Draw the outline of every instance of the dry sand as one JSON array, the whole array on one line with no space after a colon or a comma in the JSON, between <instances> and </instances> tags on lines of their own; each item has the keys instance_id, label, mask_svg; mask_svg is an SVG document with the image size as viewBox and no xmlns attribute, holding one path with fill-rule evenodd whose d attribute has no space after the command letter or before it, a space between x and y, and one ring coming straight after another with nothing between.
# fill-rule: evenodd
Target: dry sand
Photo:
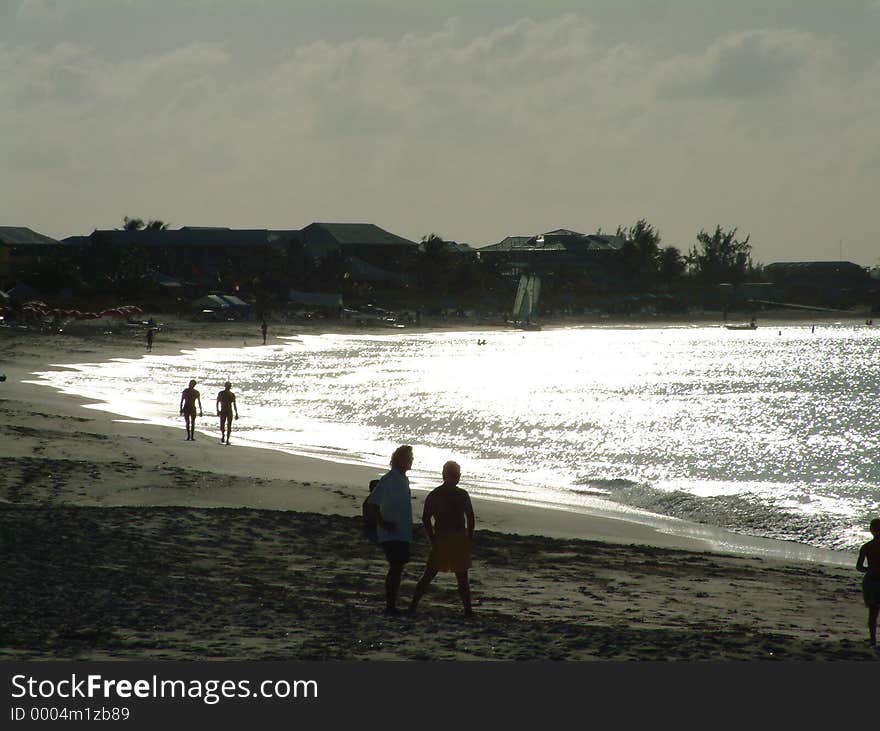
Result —
<instances>
[{"instance_id":1,"label":"dry sand","mask_svg":"<svg viewBox=\"0 0 880 731\"><path fill-rule=\"evenodd\" d=\"M222 448L213 438L184 442L184 431L118 421L106 412L84 409L76 399L24 381L49 365L136 356L143 352L143 332L98 324L61 334L26 333L0 328L0 370L9 377L0 387L0 582L0 659L513 659L870 660L878 657L868 646L858 573L850 566L711 552L702 537L685 538L619 520L480 502L476 506L478 523L472 579L476 618L464 620L451 575L438 576L415 617L387 618L381 614L385 563L381 552L361 537L358 517L366 483L376 471L245 447ZM257 323L196 325L172 320L158 334L153 352L172 354L195 345L257 343ZM418 532L413 559L404 576L402 599L408 600L428 549ZM272 324L269 337L290 334L321 327Z\"/></svg>"}]
</instances>

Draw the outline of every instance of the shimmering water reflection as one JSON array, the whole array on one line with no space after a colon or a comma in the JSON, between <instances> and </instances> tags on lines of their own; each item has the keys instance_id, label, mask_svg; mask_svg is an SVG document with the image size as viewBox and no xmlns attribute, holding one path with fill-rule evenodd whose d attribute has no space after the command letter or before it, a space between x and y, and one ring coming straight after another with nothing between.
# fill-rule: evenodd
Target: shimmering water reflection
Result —
<instances>
[{"instance_id":1,"label":"shimmering water reflection","mask_svg":"<svg viewBox=\"0 0 880 731\"><path fill-rule=\"evenodd\" d=\"M414 443L418 457L417 482L431 484L445 459L458 458L471 488L506 499L578 506L605 501L772 537L787 538L826 547L850 547L863 538L866 519L880 510L878 451L878 331L867 327L806 325L732 332L718 327L656 328L586 328L523 333L507 332L302 336L280 346L207 350L82 366L42 376L61 389L107 403L110 410L165 424L178 424L177 399L189 378L197 378L208 414L225 379L233 381L243 419L236 423L238 440L382 465L396 443Z\"/></svg>"}]
</instances>

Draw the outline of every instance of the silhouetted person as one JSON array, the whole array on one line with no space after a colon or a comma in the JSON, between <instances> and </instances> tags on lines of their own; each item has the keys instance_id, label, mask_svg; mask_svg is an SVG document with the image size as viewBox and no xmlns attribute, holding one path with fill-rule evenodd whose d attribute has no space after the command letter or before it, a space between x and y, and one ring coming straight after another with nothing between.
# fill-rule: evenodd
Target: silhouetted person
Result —
<instances>
[{"instance_id":1,"label":"silhouetted person","mask_svg":"<svg viewBox=\"0 0 880 731\"><path fill-rule=\"evenodd\" d=\"M229 444L233 416L237 420L239 416L237 411L237 407L235 394L231 390L231 383L227 381L224 385L224 389L218 393L216 404L217 413L220 419L221 443Z\"/></svg>"},{"instance_id":2,"label":"silhouetted person","mask_svg":"<svg viewBox=\"0 0 880 731\"><path fill-rule=\"evenodd\" d=\"M146 332L146 337L147 351L151 353L152 349L154 336L154 328L148 328Z\"/></svg>"},{"instance_id":3,"label":"silhouetted person","mask_svg":"<svg viewBox=\"0 0 880 731\"><path fill-rule=\"evenodd\" d=\"M385 613L389 615L399 615L397 604L403 569L410 557L410 544L412 540L412 516L411 493L406 473L412 466L414 457L412 447L408 445L402 445L395 450L390 461L391 469L380 479L367 500L366 508L377 526L377 539L384 551L389 566L385 582L385 592L386 600Z\"/></svg>"},{"instance_id":4,"label":"silhouetted person","mask_svg":"<svg viewBox=\"0 0 880 731\"><path fill-rule=\"evenodd\" d=\"M198 406L199 416L202 416L202 405L200 399L200 392L193 387L197 384L196 380L191 380L188 387L182 391L180 405L180 414L184 416L187 435L187 440L194 440L194 430L196 418L196 403Z\"/></svg>"},{"instance_id":5,"label":"silhouetted person","mask_svg":"<svg viewBox=\"0 0 880 731\"><path fill-rule=\"evenodd\" d=\"M267 332L268 327L266 322L263 318L261 325L261 331L264 345L266 344Z\"/></svg>"},{"instance_id":6,"label":"silhouetted person","mask_svg":"<svg viewBox=\"0 0 880 731\"><path fill-rule=\"evenodd\" d=\"M430 492L426 499L422 517L424 527L432 546L425 570L416 587L409 609L410 613L414 613L419 601L438 572L454 572L457 580L459 594L463 604L465 616L473 616L468 575L471 564L471 548L475 522L471 501L467 491L458 486L461 474L460 466L455 461L449 461L443 467L443 484Z\"/></svg>"},{"instance_id":7,"label":"silhouetted person","mask_svg":"<svg viewBox=\"0 0 880 731\"><path fill-rule=\"evenodd\" d=\"M873 539L862 546L859 553L856 567L858 571L865 573L862 584L863 598L868 611L868 626L871 645L876 647L876 637L878 614L880 607L880 518L876 518L871 521L869 528Z\"/></svg>"}]
</instances>

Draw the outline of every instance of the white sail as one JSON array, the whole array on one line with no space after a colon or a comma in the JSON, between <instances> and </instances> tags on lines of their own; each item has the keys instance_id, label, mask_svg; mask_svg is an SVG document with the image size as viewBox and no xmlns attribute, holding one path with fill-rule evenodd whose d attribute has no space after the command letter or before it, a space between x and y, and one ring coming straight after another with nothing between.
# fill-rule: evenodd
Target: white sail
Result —
<instances>
[{"instance_id":1,"label":"white sail","mask_svg":"<svg viewBox=\"0 0 880 731\"><path fill-rule=\"evenodd\" d=\"M514 322L521 323L530 323L533 313L537 308L537 304L540 293L540 279L532 275L521 275L512 313Z\"/></svg>"},{"instance_id":2,"label":"white sail","mask_svg":"<svg viewBox=\"0 0 880 731\"><path fill-rule=\"evenodd\" d=\"M520 312L522 309L523 302L528 286L528 277L525 275L521 275L516 295L512 312L512 316L515 321L520 319Z\"/></svg>"}]
</instances>

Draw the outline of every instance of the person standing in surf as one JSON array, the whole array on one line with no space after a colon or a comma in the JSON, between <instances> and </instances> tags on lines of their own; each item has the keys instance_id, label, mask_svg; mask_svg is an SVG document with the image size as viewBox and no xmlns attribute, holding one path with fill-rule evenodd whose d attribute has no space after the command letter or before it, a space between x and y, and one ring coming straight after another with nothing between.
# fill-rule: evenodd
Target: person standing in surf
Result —
<instances>
[{"instance_id":1,"label":"person standing in surf","mask_svg":"<svg viewBox=\"0 0 880 731\"><path fill-rule=\"evenodd\" d=\"M862 584L863 599L868 610L868 622L870 645L876 648L876 638L878 614L880 610L880 518L875 518L870 523L869 528L873 539L863 545L860 549L856 566L857 570L865 574Z\"/></svg>"},{"instance_id":2,"label":"person standing in surf","mask_svg":"<svg viewBox=\"0 0 880 731\"><path fill-rule=\"evenodd\" d=\"M218 393L216 404L217 414L220 419L221 443L229 444L233 415L236 420L239 418L237 407L235 394L231 391L231 384L228 380L224 385L224 389Z\"/></svg>"},{"instance_id":3,"label":"person standing in surf","mask_svg":"<svg viewBox=\"0 0 880 731\"><path fill-rule=\"evenodd\" d=\"M180 409L180 414L184 416L187 436L186 440L190 441L194 440L194 431L196 416L196 404L198 404L199 416L203 416L202 405L200 399L200 392L194 388L197 382L194 379L189 382L188 388L184 389L181 394Z\"/></svg>"}]
</instances>

